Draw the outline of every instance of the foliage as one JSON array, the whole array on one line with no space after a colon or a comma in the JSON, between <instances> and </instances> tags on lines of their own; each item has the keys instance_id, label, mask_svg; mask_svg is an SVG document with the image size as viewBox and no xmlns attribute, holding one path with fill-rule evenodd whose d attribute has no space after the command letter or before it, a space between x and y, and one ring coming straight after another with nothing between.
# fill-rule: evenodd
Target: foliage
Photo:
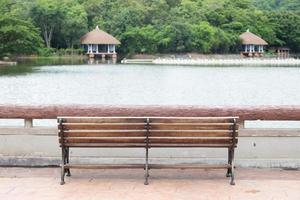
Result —
<instances>
[{"instance_id":1,"label":"foliage","mask_svg":"<svg viewBox=\"0 0 300 200\"><path fill-rule=\"evenodd\" d=\"M70 0L66 2L65 3L64 7L65 6L64 10L65 10L64 16L64 20L62 22L61 32L64 39L68 47L73 48L75 44L79 44L79 38L88 30L87 27L87 15L85 11L83 6L71 0Z\"/></svg>"},{"instance_id":2,"label":"foliage","mask_svg":"<svg viewBox=\"0 0 300 200\"><path fill-rule=\"evenodd\" d=\"M46 57L51 56L55 54L55 49L53 48L49 48L41 47L43 48L39 48L38 51L38 55L44 57Z\"/></svg>"},{"instance_id":3,"label":"foliage","mask_svg":"<svg viewBox=\"0 0 300 200\"><path fill-rule=\"evenodd\" d=\"M84 51L83 53L83 49L79 48L81 49L65 48L67 49L59 49L57 52L57 54L61 56L76 55L83 55Z\"/></svg>"},{"instance_id":4,"label":"foliage","mask_svg":"<svg viewBox=\"0 0 300 200\"><path fill-rule=\"evenodd\" d=\"M149 25L148 26L139 28L133 27L134 28L130 28L122 35L121 42L129 45L123 48L124 53L125 52L132 53L153 53L157 52L157 45L158 41L157 36L157 31L153 26Z\"/></svg>"},{"instance_id":5,"label":"foliage","mask_svg":"<svg viewBox=\"0 0 300 200\"><path fill-rule=\"evenodd\" d=\"M32 8L31 12L31 16L36 25L41 29L43 37L47 47L50 48L51 46L51 42L54 30L58 28L61 25L62 21L63 12L61 7L58 1L46 0L37 0L37 1L36 5Z\"/></svg>"},{"instance_id":6,"label":"foliage","mask_svg":"<svg viewBox=\"0 0 300 200\"><path fill-rule=\"evenodd\" d=\"M123 43L118 47L118 51L124 53L158 53L181 52L222 53L237 52L240 43L238 36L247 29L263 38L272 46L288 46L293 51L300 51L300 0L294 0L163 0L34 0L30 1L18 0L0 0L1 23L0 28L0 51L13 54L24 53L33 53L38 50L40 55L51 54L52 50L45 50L41 43L41 37L44 41L44 45L48 48L64 49L69 48L73 54L76 48L80 48L79 38L86 32L93 29L98 25L103 30L113 35ZM67 55L70 50L58 50L58 54Z\"/></svg>"},{"instance_id":7,"label":"foliage","mask_svg":"<svg viewBox=\"0 0 300 200\"><path fill-rule=\"evenodd\" d=\"M20 19L16 19L15 16L5 14L0 17L0 55L2 56L6 54L28 54L35 53L41 45L42 41L39 35L39 31L32 23Z\"/></svg>"}]
</instances>

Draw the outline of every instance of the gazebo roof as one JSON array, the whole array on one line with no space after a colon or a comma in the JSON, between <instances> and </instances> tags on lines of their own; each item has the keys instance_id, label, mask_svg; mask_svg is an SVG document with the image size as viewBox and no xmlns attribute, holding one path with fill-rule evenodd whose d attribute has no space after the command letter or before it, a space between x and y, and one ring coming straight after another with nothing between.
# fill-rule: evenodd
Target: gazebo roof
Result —
<instances>
[{"instance_id":1,"label":"gazebo roof","mask_svg":"<svg viewBox=\"0 0 300 200\"><path fill-rule=\"evenodd\" d=\"M239 36L239 37L244 45L250 44L257 45L268 45L268 43L264 40L258 36L252 33L248 30L246 31L248 32L245 32Z\"/></svg>"},{"instance_id":2,"label":"gazebo roof","mask_svg":"<svg viewBox=\"0 0 300 200\"><path fill-rule=\"evenodd\" d=\"M113 44L118 45L116 44L121 44L119 40L116 39L116 38L109 34L101 30L100 30L98 26L95 26L97 27L93 30L87 33L83 36L82 35L81 40L80 38L81 44Z\"/></svg>"}]
</instances>

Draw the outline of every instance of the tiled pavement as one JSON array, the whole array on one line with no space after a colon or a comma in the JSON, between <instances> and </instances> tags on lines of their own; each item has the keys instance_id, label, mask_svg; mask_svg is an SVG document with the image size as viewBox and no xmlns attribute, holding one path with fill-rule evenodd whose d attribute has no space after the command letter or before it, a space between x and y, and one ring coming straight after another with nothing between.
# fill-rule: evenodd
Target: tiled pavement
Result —
<instances>
[{"instance_id":1,"label":"tiled pavement","mask_svg":"<svg viewBox=\"0 0 300 200\"><path fill-rule=\"evenodd\" d=\"M249 200L253 199L258 200L283 200L287 199L292 200L300 200L300 170L263 169L243 168L236 169L236 186L229 185L229 179L225 177L225 170L150 170L149 186L143 185L143 170L72 170L72 177L67 177L65 186L59 185L60 168L0 168L0 200L54 200L58 199L75 200L146 200L150 199L157 200L163 199L168 200L224 200Z\"/></svg>"}]
</instances>

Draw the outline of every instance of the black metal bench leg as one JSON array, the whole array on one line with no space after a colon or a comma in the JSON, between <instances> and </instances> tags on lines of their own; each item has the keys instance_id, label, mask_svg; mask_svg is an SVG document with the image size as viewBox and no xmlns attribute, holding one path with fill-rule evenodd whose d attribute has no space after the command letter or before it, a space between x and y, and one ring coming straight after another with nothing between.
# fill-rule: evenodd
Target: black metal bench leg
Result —
<instances>
[{"instance_id":1,"label":"black metal bench leg","mask_svg":"<svg viewBox=\"0 0 300 200\"><path fill-rule=\"evenodd\" d=\"M234 174L234 146L231 151L231 180L230 184L233 185L235 185Z\"/></svg>"},{"instance_id":2,"label":"black metal bench leg","mask_svg":"<svg viewBox=\"0 0 300 200\"><path fill-rule=\"evenodd\" d=\"M231 148L228 148L228 164L231 165ZM231 177L232 174L231 167L227 169L226 177Z\"/></svg>"},{"instance_id":3,"label":"black metal bench leg","mask_svg":"<svg viewBox=\"0 0 300 200\"><path fill-rule=\"evenodd\" d=\"M65 154L65 149L66 148L62 147L62 155L61 170L61 180L60 184L63 185L65 184L64 178L65 176L65 159L66 161Z\"/></svg>"},{"instance_id":4,"label":"black metal bench leg","mask_svg":"<svg viewBox=\"0 0 300 200\"><path fill-rule=\"evenodd\" d=\"M145 180L144 185L148 185L150 183L148 181L149 173L148 158L148 148L146 148L146 156L145 171Z\"/></svg>"},{"instance_id":5,"label":"black metal bench leg","mask_svg":"<svg viewBox=\"0 0 300 200\"><path fill-rule=\"evenodd\" d=\"M69 164L69 147L67 147L66 150L66 163ZM66 176L70 177L71 176L70 169L69 167L66 171L67 171L67 175Z\"/></svg>"}]
</instances>

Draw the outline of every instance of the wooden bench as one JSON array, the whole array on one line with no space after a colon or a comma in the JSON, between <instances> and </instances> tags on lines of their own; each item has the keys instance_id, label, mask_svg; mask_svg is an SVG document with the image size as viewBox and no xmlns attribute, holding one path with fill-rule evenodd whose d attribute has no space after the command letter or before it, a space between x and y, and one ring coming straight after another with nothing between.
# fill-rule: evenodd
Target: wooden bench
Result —
<instances>
[{"instance_id":1,"label":"wooden bench","mask_svg":"<svg viewBox=\"0 0 300 200\"><path fill-rule=\"evenodd\" d=\"M133 168L140 168L145 170L145 185L148 185L149 169L176 168L198 169L205 168L222 169L227 169L227 177L231 177L230 185L234 185L234 150L237 145L238 127L237 121L238 117L58 117L59 141L62 152L61 175L61 184L65 183L64 179L65 175L70 176L70 168L97 169L112 168L110 169ZM149 148L187 148L224 148L228 149L228 163L221 165L209 165L189 164L171 165L149 164L148 157ZM133 164L117 165L113 164L109 165L86 165L70 164L69 159L69 148L140 148L145 149L145 164Z\"/></svg>"}]
</instances>

